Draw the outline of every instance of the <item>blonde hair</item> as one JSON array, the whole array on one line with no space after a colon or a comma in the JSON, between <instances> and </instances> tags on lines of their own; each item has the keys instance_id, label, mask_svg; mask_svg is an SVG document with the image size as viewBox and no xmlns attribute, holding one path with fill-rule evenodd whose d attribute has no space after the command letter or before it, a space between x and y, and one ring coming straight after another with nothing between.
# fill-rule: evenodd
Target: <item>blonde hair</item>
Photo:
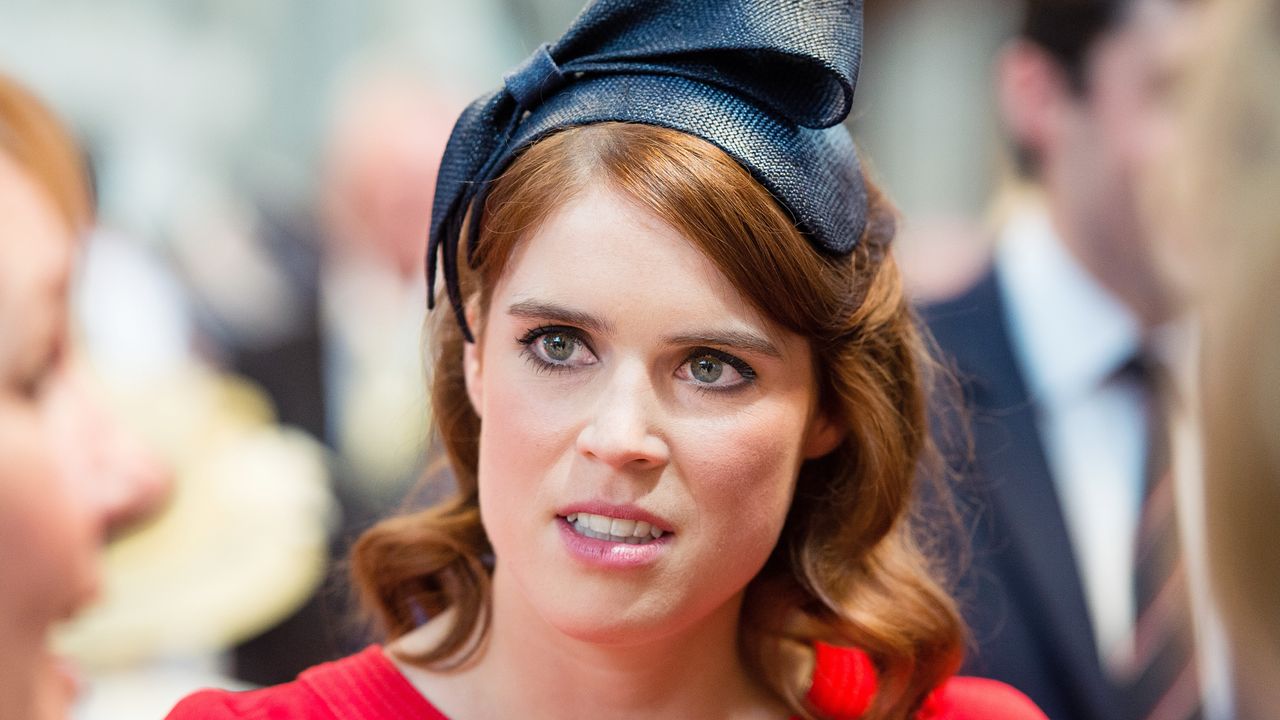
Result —
<instances>
[{"instance_id":1,"label":"blonde hair","mask_svg":"<svg viewBox=\"0 0 1280 720\"><path fill-rule=\"evenodd\" d=\"M1203 328L1203 375L1206 508L1211 569L1217 595L1238 657L1242 684L1270 685L1280 669L1280 564L1272 551L1280 537L1280 389L1280 216L1280 85L1280 4L1273 0L1235 0L1214 5L1209 49L1195 78L1180 173L1181 205L1199 271Z\"/></svg>"},{"instance_id":2,"label":"blonde hair","mask_svg":"<svg viewBox=\"0 0 1280 720\"><path fill-rule=\"evenodd\" d=\"M880 669L880 689L867 719L905 718L960 664L962 628L952 601L931 576L929 564L914 542L907 518L916 470L928 443L920 341L888 244L894 233L895 211L872 186L869 225L854 255L842 259L823 256L797 231L791 218L753 177L717 147L686 134L644 125L609 123L570 129L544 139L522 154L495 184L478 219L481 224L473 271L464 276L463 296L478 299L481 315L515 245L554 210L591 182L602 180L671 224L699 248L760 312L809 340L815 360L821 404L846 427L846 439L835 452L804 464L782 536L762 571L747 586L739 637L743 659L759 680L801 716L817 716L807 704L809 649L815 640L860 647L871 655ZM433 650L411 660L432 668L451 667L475 652L488 623L489 572L484 558L492 552L480 521L477 497L478 419L468 400L462 373L462 336L450 313L437 313L433 323L434 370L433 405L438 430L451 462L457 491L444 505L379 524L362 537L352 554L354 577L365 602L393 638L409 631L426 616L453 609L454 627Z\"/></svg>"}]
</instances>

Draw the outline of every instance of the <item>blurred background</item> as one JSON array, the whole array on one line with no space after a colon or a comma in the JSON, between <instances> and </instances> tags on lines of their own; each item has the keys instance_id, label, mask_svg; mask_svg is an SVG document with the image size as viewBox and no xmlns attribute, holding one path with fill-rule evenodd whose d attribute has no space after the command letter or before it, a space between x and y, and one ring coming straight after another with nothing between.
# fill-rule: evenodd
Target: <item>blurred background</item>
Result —
<instances>
[{"instance_id":1,"label":"blurred background","mask_svg":"<svg viewBox=\"0 0 1280 720\"><path fill-rule=\"evenodd\" d=\"M367 128L380 125L389 131L428 121L445 134L458 110L540 43L557 37L582 7L578 0L387 0L360 2L280 0L268 4L236 0L161 2L157 0L0 0L0 65L35 88L82 133L98 176L102 224L136 237L132 240L165 255L201 254L261 230L261 214L299 212L316 205L335 171L377 172L333 167L345 161L375 165L379 150L342 144ZM1000 0L867 0L867 44L851 129L912 226L965 221L983 214L1002 163L990 68L995 50L1014 30L1018 8ZM203 298L190 300L202 332L244 332ZM216 269L186 269L187 274L216 274Z\"/></svg>"},{"instance_id":2,"label":"blurred background","mask_svg":"<svg viewBox=\"0 0 1280 720\"><path fill-rule=\"evenodd\" d=\"M360 529L399 504L423 468L426 419L420 340L426 298L421 268L436 163L457 112L539 44L558 37L582 5L574 0L0 0L0 69L36 90L75 129L91 161L100 220L80 268L76 291L78 343L96 393L175 470L175 493L166 514L110 547L104 601L61 636L60 645L88 668L79 718L160 717L181 695L205 684L236 687L287 681L301 668L368 642L351 615L339 560ZM867 0L867 45L851 128L872 169L905 213L899 252L908 278L922 298L960 290L983 270L989 209L1008 162L996 121L992 69L995 50L1014 30L1013 4L997 0Z\"/></svg>"}]
</instances>

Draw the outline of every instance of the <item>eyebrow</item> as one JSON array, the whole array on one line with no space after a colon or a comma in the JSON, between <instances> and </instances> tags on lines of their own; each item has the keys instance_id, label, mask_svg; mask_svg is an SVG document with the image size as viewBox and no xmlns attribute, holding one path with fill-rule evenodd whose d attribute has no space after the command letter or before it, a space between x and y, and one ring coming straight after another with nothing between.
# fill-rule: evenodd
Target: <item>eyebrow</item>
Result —
<instances>
[{"instance_id":1,"label":"eyebrow","mask_svg":"<svg viewBox=\"0 0 1280 720\"><path fill-rule=\"evenodd\" d=\"M615 332L615 326L606 320L590 314L552 303L530 300L521 300L508 307L509 315L530 319L545 320L580 327L597 334L609 335ZM662 339L665 344L691 346L715 346L745 350L780 359L783 353L771 342L762 336L746 331L725 330L719 331L688 333L666 336Z\"/></svg>"},{"instance_id":2,"label":"eyebrow","mask_svg":"<svg viewBox=\"0 0 1280 720\"><path fill-rule=\"evenodd\" d=\"M575 310L551 303L529 300L524 300L512 304L507 310L510 315L531 319L547 320L583 328L597 334L608 335L614 333L614 326L609 321L581 311Z\"/></svg>"},{"instance_id":3,"label":"eyebrow","mask_svg":"<svg viewBox=\"0 0 1280 720\"><path fill-rule=\"evenodd\" d=\"M723 331L721 332L686 334L665 337L664 341L670 344L681 345L704 345L717 346L741 349L781 359L783 355L776 346L764 337L749 332L735 331Z\"/></svg>"}]
</instances>

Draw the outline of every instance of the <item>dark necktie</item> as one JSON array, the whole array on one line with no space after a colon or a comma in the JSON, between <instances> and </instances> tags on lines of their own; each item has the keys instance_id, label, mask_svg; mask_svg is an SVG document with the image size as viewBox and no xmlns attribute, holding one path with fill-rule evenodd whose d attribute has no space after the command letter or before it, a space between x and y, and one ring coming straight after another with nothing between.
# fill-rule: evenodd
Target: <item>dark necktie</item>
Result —
<instances>
[{"instance_id":1,"label":"dark necktie","mask_svg":"<svg viewBox=\"0 0 1280 720\"><path fill-rule=\"evenodd\" d=\"M1161 366L1145 356L1138 356L1121 370L1121 375L1140 386L1147 407L1148 447L1145 489L1135 548L1133 585L1135 606L1134 655L1122 687L1133 720L1201 720L1203 713L1186 565L1184 561L1177 514L1175 486L1170 459L1170 432L1168 407L1174 391Z\"/></svg>"}]
</instances>

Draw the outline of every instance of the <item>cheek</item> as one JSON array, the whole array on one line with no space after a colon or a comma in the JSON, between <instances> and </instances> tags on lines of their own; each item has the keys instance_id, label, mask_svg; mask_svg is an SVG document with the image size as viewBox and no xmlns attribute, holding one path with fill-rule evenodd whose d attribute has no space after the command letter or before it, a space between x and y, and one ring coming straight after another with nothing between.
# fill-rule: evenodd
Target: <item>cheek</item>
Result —
<instances>
[{"instance_id":1,"label":"cheek","mask_svg":"<svg viewBox=\"0 0 1280 720\"><path fill-rule=\"evenodd\" d=\"M571 434L577 419L576 400L572 393L545 392L535 384L490 375L486 377L485 406L482 424L482 452L489 449L491 455L501 457L518 464L562 450L566 444L572 442Z\"/></svg>"},{"instance_id":2,"label":"cheek","mask_svg":"<svg viewBox=\"0 0 1280 720\"><path fill-rule=\"evenodd\" d=\"M546 479L566 476L557 469L571 461L579 413L573 392L554 391L556 383L532 383L528 381L528 370L520 359L501 358L494 361L486 360L484 403L482 410L479 474L481 508L495 546L502 545L503 528L544 520L527 512L539 495L550 491Z\"/></svg>"},{"instance_id":3,"label":"cheek","mask_svg":"<svg viewBox=\"0 0 1280 720\"><path fill-rule=\"evenodd\" d=\"M484 406L481 410L481 458L487 450L494 469L501 465L530 466L546 456L557 454L573 442L572 431L580 417L581 392L560 382L539 382L547 378L531 377L531 371L525 360L515 356L494 353L495 357L486 357L484 377Z\"/></svg>"},{"instance_id":4,"label":"cheek","mask_svg":"<svg viewBox=\"0 0 1280 720\"><path fill-rule=\"evenodd\" d=\"M0 471L0 587L20 588L23 592L5 593L0 602L8 616L47 622L65 614L83 602L95 591L97 580L97 540L89 504L63 480L53 455L52 445L39 420L28 414L0 407L0 454L6 461Z\"/></svg>"},{"instance_id":5,"label":"cheek","mask_svg":"<svg viewBox=\"0 0 1280 720\"><path fill-rule=\"evenodd\" d=\"M805 418L782 402L776 410L738 413L713 427L689 428L681 433L682 440L676 454L681 464L680 473L689 479L690 492L698 509L699 525L712 530L718 550L750 567L753 575L773 549L790 505L800 464Z\"/></svg>"}]
</instances>

